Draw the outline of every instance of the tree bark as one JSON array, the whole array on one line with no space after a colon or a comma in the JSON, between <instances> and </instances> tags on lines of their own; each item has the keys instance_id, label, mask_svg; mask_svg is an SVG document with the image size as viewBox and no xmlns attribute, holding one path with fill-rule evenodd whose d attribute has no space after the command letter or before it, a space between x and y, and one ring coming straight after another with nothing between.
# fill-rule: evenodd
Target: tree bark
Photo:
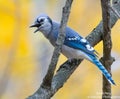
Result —
<instances>
[{"instance_id":1,"label":"tree bark","mask_svg":"<svg viewBox=\"0 0 120 99\"><path fill-rule=\"evenodd\" d=\"M102 13L103 21L103 57L101 59L102 62L105 67L108 71L110 74L111 72L111 66L114 61L114 58L112 57L111 56L112 42L111 38L111 34L110 19L110 6L108 6L112 4L110 4L110 0L101 0ZM102 99L111 99L111 85L107 80L103 74L103 86L102 91L103 89Z\"/></svg>"},{"instance_id":2,"label":"tree bark","mask_svg":"<svg viewBox=\"0 0 120 99\"><path fill-rule=\"evenodd\" d=\"M63 10L61 22L60 26L59 33L56 43L55 47L51 61L51 62L48 69L47 73L43 81L42 86L46 87L50 87L51 85L52 79L54 74L54 70L55 71L59 56L61 52L61 48L64 42L65 36L65 30L69 16L72 3L73 0L66 0L66 3L64 8L63 6Z\"/></svg>"},{"instance_id":3,"label":"tree bark","mask_svg":"<svg viewBox=\"0 0 120 99\"><path fill-rule=\"evenodd\" d=\"M64 7L63 6L63 10L61 22L59 30L59 34L57 39L55 47L51 61L51 62L48 69L47 73L43 80L43 81L39 90L37 90L37 93L41 93L39 94L41 95L37 94L35 96L27 98L30 99L28 98L37 99L35 98L40 99L50 99L50 98L52 95L52 88L51 83L52 85L52 79L55 71L59 56L60 55L62 46L64 42L65 36L65 30L69 16L71 7L73 0L66 0L66 3Z\"/></svg>"}]
</instances>

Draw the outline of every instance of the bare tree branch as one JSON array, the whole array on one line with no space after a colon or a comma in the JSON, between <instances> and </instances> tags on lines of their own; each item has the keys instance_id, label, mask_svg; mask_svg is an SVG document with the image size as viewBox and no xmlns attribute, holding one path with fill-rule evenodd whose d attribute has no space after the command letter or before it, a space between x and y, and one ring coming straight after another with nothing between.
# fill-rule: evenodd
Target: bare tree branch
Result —
<instances>
[{"instance_id":1,"label":"bare tree branch","mask_svg":"<svg viewBox=\"0 0 120 99\"><path fill-rule=\"evenodd\" d=\"M66 3L64 7L63 8L62 17L60 27L59 33L56 43L55 47L51 61L51 62L48 69L47 73L44 79L43 80L42 85L41 83L41 87L37 92L41 94L38 94L40 96L37 96L37 94L33 97L29 97L28 99L30 98L31 99L36 99L36 97L40 97L38 98L41 99L48 99L50 98L52 94L49 94L49 92L47 93L43 93L45 92L44 89L46 90L45 88L52 90L51 85L53 76L55 71L59 56L60 55L62 46L64 42L65 36L65 30L69 16L71 7L73 0L66 0Z\"/></svg>"},{"instance_id":2,"label":"bare tree branch","mask_svg":"<svg viewBox=\"0 0 120 99\"><path fill-rule=\"evenodd\" d=\"M58 60L59 56L61 52L61 48L63 43L64 43L65 35L65 30L67 23L70 11L72 3L73 0L66 0L65 8L64 6L63 9L62 17L60 27L59 33L56 43L55 47L51 61L51 62L48 69L47 73L43 81L42 85L43 87L43 85L49 87L47 86L51 86L51 83L54 73Z\"/></svg>"},{"instance_id":3,"label":"bare tree branch","mask_svg":"<svg viewBox=\"0 0 120 99\"><path fill-rule=\"evenodd\" d=\"M110 0L101 0L102 13L103 21L103 56L101 60L103 64L110 74L111 72L111 66L114 61L114 59L115 58L111 57L112 41L111 38L111 34L110 19ZM103 74L103 90L102 99L111 99L111 85L107 80Z\"/></svg>"},{"instance_id":4,"label":"bare tree branch","mask_svg":"<svg viewBox=\"0 0 120 99\"><path fill-rule=\"evenodd\" d=\"M71 62L67 61L61 65L59 69L55 75L52 80L52 84L50 89L41 87L40 85L40 87L32 96L27 98L28 99L42 99L44 98L39 98L41 97L45 97L44 99L49 99L62 87L67 80L72 74L78 66L82 61L83 60L79 60L73 59ZM97 27L85 38L90 42L90 43L93 47L94 46L102 40L103 29L102 22L102 20ZM110 19L110 26L113 27L116 22L117 22L118 18L113 12L112 10L110 13L111 14ZM113 0L113 6L116 10L116 11L120 12L120 0L117 0L117 2L116 4L116 0ZM44 96L41 96L42 95Z\"/></svg>"},{"instance_id":5,"label":"bare tree branch","mask_svg":"<svg viewBox=\"0 0 120 99\"><path fill-rule=\"evenodd\" d=\"M58 89L62 87L63 85L71 75L76 69L78 66L82 61L83 60L78 60L74 59L73 61L72 59L72 62L67 61L63 64L62 64L56 74L53 78L52 83L53 88L58 90ZM86 38L90 43L93 47L94 46L102 40L103 29L102 22L103 21L101 21L98 26L94 29L93 30ZM111 28L114 26L118 19L115 14L111 11L110 14L111 14L110 19L110 24ZM117 1L117 3L115 3L114 4L115 0L113 0L113 6L119 13L120 11L120 0Z\"/></svg>"},{"instance_id":6,"label":"bare tree branch","mask_svg":"<svg viewBox=\"0 0 120 99\"><path fill-rule=\"evenodd\" d=\"M111 6L110 2L109 5L108 5L113 12L115 13L118 18L120 18L120 14L115 10L113 6Z\"/></svg>"}]
</instances>

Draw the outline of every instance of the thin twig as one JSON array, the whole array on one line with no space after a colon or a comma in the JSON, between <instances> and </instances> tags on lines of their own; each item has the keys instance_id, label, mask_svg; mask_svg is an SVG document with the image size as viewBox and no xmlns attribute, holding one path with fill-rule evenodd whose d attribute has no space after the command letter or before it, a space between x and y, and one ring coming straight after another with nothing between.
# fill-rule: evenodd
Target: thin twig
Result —
<instances>
[{"instance_id":1,"label":"thin twig","mask_svg":"<svg viewBox=\"0 0 120 99\"><path fill-rule=\"evenodd\" d=\"M55 47L51 61L51 62L48 69L47 73L44 79L43 80L42 85L41 83L41 87L37 92L37 93L41 93L41 90L43 93L44 88L46 88L52 90L51 85L53 76L55 71L59 56L60 55L62 46L64 42L65 36L65 29L67 25L67 23L69 16L71 7L73 0L66 0L66 3L64 7L63 8L62 16L61 21L59 32L59 33L56 43ZM40 96L39 99L48 99L50 98L49 93L49 91L46 96L41 94L41 96L39 95ZM34 97L29 97L28 99L36 99L38 98L34 98L39 96L37 96L37 95Z\"/></svg>"},{"instance_id":2,"label":"thin twig","mask_svg":"<svg viewBox=\"0 0 120 99\"><path fill-rule=\"evenodd\" d=\"M108 5L110 8L115 14L118 18L120 18L120 14L116 11L118 10L114 10L116 9L112 6L111 5L111 4Z\"/></svg>"},{"instance_id":3,"label":"thin twig","mask_svg":"<svg viewBox=\"0 0 120 99\"><path fill-rule=\"evenodd\" d=\"M47 73L43 81L42 85L49 86L51 86L52 79L54 74L55 70L58 60L59 56L61 52L61 48L63 43L64 43L65 35L65 30L69 16L72 3L73 0L66 0L65 8L64 6L63 9L62 17L60 27L59 33L56 43L55 47L51 61L51 62L48 69Z\"/></svg>"},{"instance_id":4,"label":"thin twig","mask_svg":"<svg viewBox=\"0 0 120 99\"><path fill-rule=\"evenodd\" d=\"M101 0L102 13L103 23L103 58L101 59L103 64L110 74L111 72L111 66L114 61L114 58L111 57L112 41L111 38L111 34L110 19L110 0ZM103 74L103 88L102 88L103 90L102 99L111 99L111 85L107 80Z\"/></svg>"}]
</instances>

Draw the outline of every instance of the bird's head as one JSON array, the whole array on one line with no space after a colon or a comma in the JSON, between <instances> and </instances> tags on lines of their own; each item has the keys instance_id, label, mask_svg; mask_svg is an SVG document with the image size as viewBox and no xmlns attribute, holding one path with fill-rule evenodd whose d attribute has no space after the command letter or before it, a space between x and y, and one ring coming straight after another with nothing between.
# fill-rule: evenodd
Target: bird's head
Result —
<instances>
[{"instance_id":1,"label":"bird's head","mask_svg":"<svg viewBox=\"0 0 120 99\"><path fill-rule=\"evenodd\" d=\"M30 26L30 28L34 27L38 28L33 32L36 33L37 31L46 32L47 32L51 30L52 26L52 19L51 21L50 17L46 16L48 15L42 14L41 15L37 17L33 25Z\"/></svg>"}]
</instances>

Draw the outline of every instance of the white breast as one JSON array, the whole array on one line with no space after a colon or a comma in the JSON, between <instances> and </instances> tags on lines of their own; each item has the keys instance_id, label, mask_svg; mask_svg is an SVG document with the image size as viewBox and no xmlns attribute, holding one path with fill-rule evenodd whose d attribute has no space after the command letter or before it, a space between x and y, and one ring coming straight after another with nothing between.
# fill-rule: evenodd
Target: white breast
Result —
<instances>
[{"instance_id":1,"label":"white breast","mask_svg":"<svg viewBox=\"0 0 120 99\"><path fill-rule=\"evenodd\" d=\"M62 54L66 56L66 57L70 59L74 58L79 59L84 59L84 58L90 61L91 61L90 57L82 51L80 50L76 50L78 49L71 48L65 45L63 45L62 48Z\"/></svg>"}]
</instances>

